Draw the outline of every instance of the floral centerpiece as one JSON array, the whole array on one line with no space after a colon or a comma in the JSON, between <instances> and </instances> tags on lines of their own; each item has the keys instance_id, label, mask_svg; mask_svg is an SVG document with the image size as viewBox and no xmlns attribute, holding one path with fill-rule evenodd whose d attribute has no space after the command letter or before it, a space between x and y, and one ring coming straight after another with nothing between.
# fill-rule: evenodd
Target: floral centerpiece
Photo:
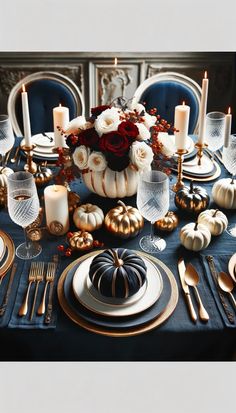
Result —
<instances>
[{"instance_id":1,"label":"floral centerpiece","mask_svg":"<svg viewBox=\"0 0 236 413\"><path fill-rule=\"evenodd\" d=\"M91 116L87 121L84 116L80 116L72 120L69 124L65 132L66 138L66 142L71 151L74 164L78 167L82 174L83 179L88 188L100 195L112 198L130 196L136 193L139 173L145 170L150 169L155 155L162 152L163 143L158 141L158 132L167 132L171 126L156 113L156 109L152 109L149 114L143 105L139 104L131 104L130 109L126 104L122 107L108 106L109 105L96 107L91 110Z\"/></svg>"}]
</instances>

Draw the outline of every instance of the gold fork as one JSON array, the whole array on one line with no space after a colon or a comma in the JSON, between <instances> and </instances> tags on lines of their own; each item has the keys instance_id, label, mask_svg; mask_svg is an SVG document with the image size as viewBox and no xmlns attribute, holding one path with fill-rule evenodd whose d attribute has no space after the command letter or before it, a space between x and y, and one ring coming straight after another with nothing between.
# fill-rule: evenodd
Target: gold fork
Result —
<instances>
[{"instance_id":1,"label":"gold fork","mask_svg":"<svg viewBox=\"0 0 236 413\"><path fill-rule=\"evenodd\" d=\"M25 297L23 302L19 310L18 315L20 316L24 316L27 314L28 310L28 299L30 290L32 283L36 281L36 262L32 262L31 265L28 278L28 285Z\"/></svg>"},{"instance_id":2,"label":"gold fork","mask_svg":"<svg viewBox=\"0 0 236 413\"><path fill-rule=\"evenodd\" d=\"M35 306L37 297L38 289L40 282L42 282L44 277L44 262L38 262L36 274L36 285L35 290L33 303L30 316L30 321L32 320L34 313Z\"/></svg>"},{"instance_id":3,"label":"gold fork","mask_svg":"<svg viewBox=\"0 0 236 413\"><path fill-rule=\"evenodd\" d=\"M38 308L37 314L39 315L43 315L45 312L45 303L47 290L48 284L52 282L54 279L55 276L56 264L53 262L48 263L48 264L46 276L46 283L44 289L42 300Z\"/></svg>"}]
</instances>

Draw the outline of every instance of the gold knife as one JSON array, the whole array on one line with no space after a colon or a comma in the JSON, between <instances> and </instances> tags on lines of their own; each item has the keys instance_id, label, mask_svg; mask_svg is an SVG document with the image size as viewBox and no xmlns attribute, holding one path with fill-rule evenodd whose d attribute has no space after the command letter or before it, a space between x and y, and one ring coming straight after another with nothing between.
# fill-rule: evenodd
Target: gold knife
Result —
<instances>
[{"instance_id":1,"label":"gold knife","mask_svg":"<svg viewBox=\"0 0 236 413\"><path fill-rule=\"evenodd\" d=\"M178 269L181 283L186 299L186 301L192 321L196 323L197 319L197 316L195 310L193 306L191 297L190 293L189 288L185 281L185 273L186 269L184 261L185 260L181 257L178 261Z\"/></svg>"}]
</instances>

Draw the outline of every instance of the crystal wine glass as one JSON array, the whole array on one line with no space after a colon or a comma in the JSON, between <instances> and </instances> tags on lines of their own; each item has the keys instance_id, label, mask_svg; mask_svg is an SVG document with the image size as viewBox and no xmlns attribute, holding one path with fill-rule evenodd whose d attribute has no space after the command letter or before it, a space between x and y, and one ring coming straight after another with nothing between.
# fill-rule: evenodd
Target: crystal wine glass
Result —
<instances>
[{"instance_id":1,"label":"crystal wine glass","mask_svg":"<svg viewBox=\"0 0 236 413\"><path fill-rule=\"evenodd\" d=\"M8 115L0 115L0 155L2 156L4 155L13 147L14 143L14 136L11 124Z\"/></svg>"},{"instance_id":2,"label":"crystal wine glass","mask_svg":"<svg viewBox=\"0 0 236 413\"><path fill-rule=\"evenodd\" d=\"M223 152L222 159L225 167L232 176L232 183L236 174L236 136L235 134L230 136L230 140L228 145L227 147L223 147ZM233 223L228 226L226 232L230 235L234 237L236 237L236 223Z\"/></svg>"},{"instance_id":3,"label":"crystal wine glass","mask_svg":"<svg viewBox=\"0 0 236 413\"><path fill-rule=\"evenodd\" d=\"M27 237L26 231L26 227L34 222L39 213L39 200L36 187L32 173L26 172L20 172L22 171L11 174L8 178L8 209L11 219L17 224L24 228L25 242L17 247L16 254L20 259L30 259L34 258L40 254L42 249L39 244L30 242Z\"/></svg>"},{"instance_id":4,"label":"crystal wine glass","mask_svg":"<svg viewBox=\"0 0 236 413\"><path fill-rule=\"evenodd\" d=\"M141 238L140 243L141 249L147 252L152 253L159 252L165 249L166 245L165 240L155 235L154 234L154 223L165 216L169 209L169 180L168 176L164 173L159 171L148 171L141 174L139 178L137 193L137 205L140 212L144 218L151 222L151 233Z\"/></svg>"},{"instance_id":5,"label":"crystal wine glass","mask_svg":"<svg viewBox=\"0 0 236 413\"><path fill-rule=\"evenodd\" d=\"M214 159L214 152L221 148L223 146L225 129L225 115L223 112L219 112L215 111L216 112L211 112L206 115L206 130L205 134L207 145L208 143L208 148L212 151L213 155L213 161Z\"/></svg>"}]
</instances>

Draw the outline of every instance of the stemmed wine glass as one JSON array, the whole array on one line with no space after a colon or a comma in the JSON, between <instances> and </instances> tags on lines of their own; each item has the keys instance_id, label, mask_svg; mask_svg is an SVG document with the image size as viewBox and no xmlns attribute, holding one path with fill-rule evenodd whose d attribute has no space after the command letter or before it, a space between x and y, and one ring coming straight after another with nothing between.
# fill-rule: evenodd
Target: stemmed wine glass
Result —
<instances>
[{"instance_id":1,"label":"stemmed wine glass","mask_svg":"<svg viewBox=\"0 0 236 413\"><path fill-rule=\"evenodd\" d=\"M222 159L225 167L232 176L232 183L234 180L234 178L236 174L236 136L235 134L230 136L230 140L228 145L226 148L224 145L223 150ZM227 227L226 232L233 237L236 237L236 223L232 223L234 224L231 224Z\"/></svg>"},{"instance_id":2,"label":"stemmed wine glass","mask_svg":"<svg viewBox=\"0 0 236 413\"><path fill-rule=\"evenodd\" d=\"M14 144L14 136L11 124L8 115L0 115L0 154L2 158L13 146Z\"/></svg>"},{"instance_id":3,"label":"stemmed wine glass","mask_svg":"<svg viewBox=\"0 0 236 413\"><path fill-rule=\"evenodd\" d=\"M32 173L20 171L21 172L16 172L8 176L8 209L11 219L17 224L24 228L25 242L18 246L16 250L16 255L22 259L30 259L34 258L40 254L42 250L41 246L39 244L30 242L27 237L26 231L26 227L34 222L39 213L39 200L35 183Z\"/></svg>"},{"instance_id":4,"label":"stemmed wine glass","mask_svg":"<svg viewBox=\"0 0 236 413\"><path fill-rule=\"evenodd\" d=\"M168 176L164 173L159 171L148 171L141 174L139 178L137 193L137 205L140 212L144 218L151 222L151 233L141 238L140 243L140 248L146 252L152 253L159 252L165 249L166 245L165 240L155 235L154 234L154 223L165 216L169 209L169 180Z\"/></svg>"}]
</instances>

